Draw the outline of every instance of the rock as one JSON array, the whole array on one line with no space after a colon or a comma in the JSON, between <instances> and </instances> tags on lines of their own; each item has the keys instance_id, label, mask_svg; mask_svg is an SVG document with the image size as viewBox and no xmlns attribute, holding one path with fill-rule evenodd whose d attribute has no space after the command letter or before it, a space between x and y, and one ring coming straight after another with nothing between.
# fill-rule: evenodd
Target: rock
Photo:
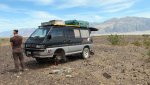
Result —
<instances>
[{"instance_id":1,"label":"rock","mask_svg":"<svg viewBox=\"0 0 150 85\"><path fill-rule=\"evenodd\" d=\"M121 73L125 73L125 69L124 68L121 72Z\"/></svg>"},{"instance_id":2,"label":"rock","mask_svg":"<svg viewBox=\"0 0 150 85\"><path fill-rule=\"evenodd\" d=\"M66 75L67 78L72 78L74 76L70 75Z\"/></svg>"},{"instance_id":3,"label":"rock","mask_svg":"<svg viewBox=\"0 0 150 85\"><path fill-rule=\"evenodd\" d=\"M53 70L48 74L57 74L61 73L61 70Z\"/></svg>"},{"instance_id":4,"label":"rock","mask_svg":"<svg viewBox=\"0 0 150 85\"><path fill-rule=\"evenodd\" d=\"M5 72L1 72L1 74L5 74Z\"/></svg>"},{"instance_id":5,"label":"rock","mask_svg":"<svg viewBox=\"0 0 150 85\"><path fill-rule=\"evenodd\" d=\"M65 74L71 74L72 73L72 69L70 68L64 68L63 71Z\"/></svg>"},{"instance_id":6,"label":"rock","mask_svg":"<svg viewBox=\"0 0 150 85\"><path fill-rule=\"evenodd\" d=\"M112 76L107 73L103 73L103 76L108 79L112 78L110 77Z\"/></svg>"},{"instance_id":7,"label":"rock","mask_svg":"<svg viewBox=\"0 0 150 85\"><path fill-rule=\"evenodd\" d=\"M147 82L147 85L150 85L150 82Z\"/></svg>"}]
</instances>

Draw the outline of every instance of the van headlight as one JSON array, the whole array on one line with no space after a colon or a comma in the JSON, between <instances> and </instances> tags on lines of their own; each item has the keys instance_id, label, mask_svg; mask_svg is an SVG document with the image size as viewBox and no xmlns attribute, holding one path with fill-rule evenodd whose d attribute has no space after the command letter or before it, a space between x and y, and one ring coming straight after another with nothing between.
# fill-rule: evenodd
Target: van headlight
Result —
<instances>
[{"instance_id":1,"label":"van headlight","mask_svg":"<svg viewBox=\"0 0 150 85\"><path fill-rule=\"evenodd\" d=\"M36 48L45 48L45 45L36 45Z\"/></svg>"}]
</instances>

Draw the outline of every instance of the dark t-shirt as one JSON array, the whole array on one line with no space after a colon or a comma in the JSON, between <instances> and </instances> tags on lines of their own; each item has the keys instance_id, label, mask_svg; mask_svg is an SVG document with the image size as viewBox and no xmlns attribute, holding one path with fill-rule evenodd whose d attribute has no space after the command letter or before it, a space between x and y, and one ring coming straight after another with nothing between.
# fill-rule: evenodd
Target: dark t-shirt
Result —
<instances>
[{"instance_id":1,"label":"dark t-shirt","mask_svg":"<svg viewBox=\"0 0 150 85\"><path fill-rule=\"evenodd\" d=\"M15 36L10 38L10 42L14 43L13 44L12 48L13 50L13 52L22 52L22 47L21 47L23 39L23 37L18 35Z\"/></svg>"}]
</instances>

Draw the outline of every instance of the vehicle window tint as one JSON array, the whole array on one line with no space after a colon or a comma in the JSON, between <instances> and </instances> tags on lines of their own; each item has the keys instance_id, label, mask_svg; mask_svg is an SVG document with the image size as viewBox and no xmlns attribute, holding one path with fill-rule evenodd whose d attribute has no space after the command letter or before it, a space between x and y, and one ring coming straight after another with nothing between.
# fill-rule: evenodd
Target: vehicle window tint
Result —
<instances>
[{"instance_id":1,"label":"vehicle window tint","mask_svg":"<svg viewBox=\"0 0 150 85\"><path fill-rule=\"evenodd\" d=\"M39 28L41 29L37 29L31 36L32 37L46 37L44 36L48 33L49 29L43 28Z\"/></svg>"},{"instance_id":2,"label":"vehicle window tint","mask_svg":"<svg viewBox=\"0 0 150 85\"><path fill-rule=\"evenodd\" d=\"M80 33L79 29L74 29L75 38L80 38Z\"/></svg>"},{"instance_id":3,"label":"vehicle window tint","mask_svg":"<svg viewBox=\"0 0 150 85\"><path fill-rule=\"evenodd\" d=\"M74 32L73 29L68 29L67 32L69 38L75 38Z\"/></svg>"},{"instance_id":4,"label":"vehicle window tint","mask_svg":"<svg viewBox=\"0 0 150 85\"><path fill-rule=\"evenodd\" d=\"M81 33L81 37L84 38L88 38L89 36L89 30L85 30L81 29L80 31Z\"/></svg>"},{"instance_id":5,"label":"vehicle window tint","mask_svg":"<svg viewBox=\"0 0 150 85\"><path fill-rule=\"evenodd\" d=\"M63 30L60 28L53 28L51 32L51 34L52 38L59 37L63 37Z\"/></svg>"}]
</instances>

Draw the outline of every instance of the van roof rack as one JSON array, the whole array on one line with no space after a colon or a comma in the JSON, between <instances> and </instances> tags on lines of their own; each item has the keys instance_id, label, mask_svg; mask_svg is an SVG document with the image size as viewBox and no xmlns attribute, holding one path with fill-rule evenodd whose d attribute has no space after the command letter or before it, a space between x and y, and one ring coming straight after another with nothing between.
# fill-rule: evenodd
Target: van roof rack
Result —
<instances>
[{"instance_id":1,"label":"van roof rack","mask_svg":"<svg viewBox=\"0 0 150 85\"><path fill-rule=\"evenodd\" d=\"M38 27L42 27L53 26L67 26L70 27L68 26L73 27L81 27L78 25L64 25L55 24L51 25L42 25Z\"/></svg>"}]
</instances>

